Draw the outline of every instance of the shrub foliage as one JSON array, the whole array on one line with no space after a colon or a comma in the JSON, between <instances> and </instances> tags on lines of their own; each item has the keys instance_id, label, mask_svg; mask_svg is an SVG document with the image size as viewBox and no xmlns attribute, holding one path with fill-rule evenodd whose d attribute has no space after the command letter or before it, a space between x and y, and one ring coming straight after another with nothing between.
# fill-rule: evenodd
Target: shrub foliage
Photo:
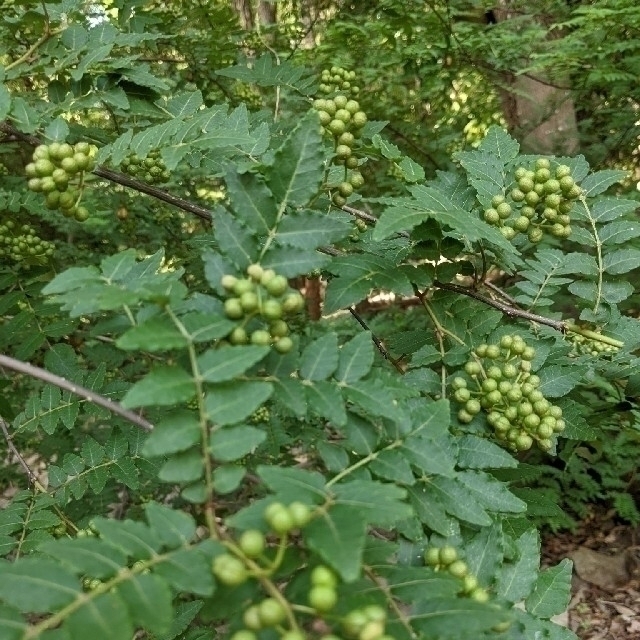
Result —
<instances>
[{"instance_id":1,"label":"shrub foliage","mask_svg":"<svg viewBox=\"0 0 640 640\"><path fill-rule=\"evenodd\" d=\"M8 8L1 38L21 43L0 69L1 158L6 169L0 194L2 426L6 446L5 490L0 529L0 637L7 640L156 639L356 638L360 640L485 638L565 640L576 636L551 621L569 602L571 562L540 568L540 522L568 522L557 506L564 463L590 497L603 497L579 464L614 439L608 460L624 459L624 443L638 443L633 418L611 412L638 384L640 323L626 312L633 289L629 276L640 264L636 201L608 193L627 173L591 169L585 158L527 157L505 130L492 125L478 146L465 148L451 157L451 169L432 176L386 137L385 122L368 118L366 86L353 68L313 68L242 41L242 57L233 47L239 32L223 2L210 10L222 37L217 58L193 87L183 31L172 40L168 18L120 1L88 16L81 1ZM624 481L607 469L605 487L629 520L638 516ZM400 319L371 302L375 296L403 305ZM392 167L388 191L375 185L378 166ZM319 307L313 292L322 292L324 319L315 320Z\"/></svg>"}]
</instances>

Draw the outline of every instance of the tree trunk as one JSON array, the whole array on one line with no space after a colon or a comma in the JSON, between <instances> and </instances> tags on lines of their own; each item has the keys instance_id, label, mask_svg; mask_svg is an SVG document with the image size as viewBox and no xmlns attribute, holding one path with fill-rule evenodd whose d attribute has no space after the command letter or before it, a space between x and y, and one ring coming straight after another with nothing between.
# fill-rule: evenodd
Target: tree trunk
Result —
<instances>
[{"instance_id":1,"label":"tree trunk","mask_svg":"<svg viewBox=\"0 0 640 640\"><path fill-rule=\"evenodd\" d=\"M252 0L233 0L233 5L235 10L238 15L242 28L248 31L252 30L258 25L268 25L273 24L276 20L276 4L265 0L259 0L255 8Z\"/></svg>"},{"instance_id":2,"label":"tree trunk","mask_svg":"<svg viewBox=\"0 0 640 640\"><path fill-rule=\"evenodd\" d=\"M508 80L509 88L500 90L505 118L512 133L519 139L523 151L527 153L544 154L575 155L579 146L579 136L575 109L568 78L555 78L551 80L544 73L512 75ZM500 4L501 8L493 11L496 21L502 22L510 19L509 0L501 0Z\"/></svg>"}]
</instances>

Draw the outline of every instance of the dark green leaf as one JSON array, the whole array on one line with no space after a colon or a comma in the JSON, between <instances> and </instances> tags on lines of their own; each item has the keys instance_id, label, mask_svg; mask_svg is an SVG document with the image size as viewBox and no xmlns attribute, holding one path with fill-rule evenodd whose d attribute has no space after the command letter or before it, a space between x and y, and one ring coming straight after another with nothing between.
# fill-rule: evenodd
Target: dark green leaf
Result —
<instances>
[{"instance_id":1,"label":"dark green leaf","mask_svg":"<svg viewBox=\"0 0 640 640\"><path fill-rule=\"evenodd\" d=\"M243 345L228 346L224 345L217 349L210 349L198 357L198 367L202 378L208 382L218 382L231 380L245 371L265 357L271 349L267 346Z\"/></svg>"},{"instance_id":2,"label":"dark green leaf","mask_svg":"<svg viewBox=\"0 0 640 640\"><path fill-rule=\"evenodd\" d=\"M284 211L286 206L299 207L306 205L309 201L318 191L324 175L324 153L321 135L319 131L317 115L314 111L310 111L287 138L280 149L276 152L275 157L268 180L268 184L276 199L280 212Z\"/></svg>"},{"instance_id":3,"label":"dark green leaf","mask_svg":"<svg viewBox=\"0 0 640 640\"><path fill-rule=\"evenodd\" d=\"M219 429L211 434L210 449L214 458L223 462L235 461L251 453L265 440L267 435L265 431L251 426L243 425L241 426Z\"/></svg>"},{"instance_id":4,"label":"dark green leaf","mask_svg":"<svg viewBox=\"0 0 640 640\"><path fill-rule=\"evenodd\" d=\"M303 529L303 536L309 548L313 550L347 582L352 582L359 577L361 569L361 560L366 538L367 527L364 519L360 518L358 513L353 507L346 505L335 505L315 519Z\"/></svg>"},{"instance_id":5,"label":"dark green leaf","mask_svg":"<svg viewBox=\"0 0 640 640\"><path fill-rule=\"evenodd\" d=\"M339 361L337 370L335 374L336 380L345 383L352 383L360 379L369 373L372 365L374 356L373 345L370 332L366 331L360 333L342 346L339 352Z\"/></svg>"},{"instance_id":6,"label":"dark green leaf","mask_svg":"<svg viewBox=\"0 0 640 640\"><path fill-rule=\"evenodd\" d=\"M51 560L40 558L24 558L13 562L0 564L0 598L7 604L27 613L38 613L51 612L72 602L82 593L79 581L74 575Z\"/></svg>"},{"instance_id":7,"label":"dark green leaf","mask_svg":"<svg viewBox=\"0 0 640 640\"><path fill-rule=\"evenodd\" d=\"M540 539L537 531L532 529L521 535L516 541L517 557L514 561L504 564L498 574L496 587L498 596L512 603L520 602L530 594L537 579L540 560Z\"/></svg>"},{"instance_id":8,"label":"dark green leaf","mask_svg":"<svg viewBox=\"0 0 640 640\"><path fill-rule=\"evenodd\" d=\"M173 619L172 594L166 582L155 575L150 574L134 575L130 580L119 585L117 589L118 594L126 605L131 619L135 625L143 628L155 634L165 633L169 628Z\"/></svg>"},{"instance_id":9,"label":"dark green leaf","mask_svg":"<svg viewBox=\"0 0 640 640\"><path fill-rule=\"evenodd\" d=\"M236 381L232 383L223 383L212 386L210 390L205 397L205 406L209 419L214 423L221 426L240 422L250 415L271 396L273 389L273 383L261 381Z\"/></svg>"},{"instance_id":10,"label":"dark green leaf","mask_svg":"<svg viewBox=\"0 0 640 640\"><path fill-rule=\"evenodd\" d=\"M569 603L571 592L571 580L573 563L566 558L557 565L541 572L535 584L534 591L525 601L527 611L538 617L547 619L565 611Z\"/></svg>"},{"instance_id":11,"label":"dark green leaf","mask_svg":"<svg viewBox=\"0 0 640 640\"><path fill-rule=\"evenodd\" d=\"M343 217L310 210L296 211L284 217L277 230L276 241L281 244L307 250L312 250L330 244L347 236L352 230L352 225L348 216Z\"/></svg>"},{"instance_id":12,"label":"dark green leaf","mask_svg":"<svg viewBox=\"0 0 640 640\"><path fill-rule=\"evenodd\" d=\"M90 575L95 578L104 579L114 576L118 571L126 565L126 556L120 551L95 538L66 539L62 538L39 545L39 550L46 553L78 573Z\"/></svg>"},{"instance_id":13,"label":"dark green leaf","mask_svg":"<svg viewBox=\"0 0 640 640\"><path fill-rule=\"evenodd\" d=\"M145 513L150 526L161 542L170 548L176 548L180 546L187 545L193 539L196 529L196 524L192 517L183 511L173 509L155 502L150 502L145 505Z\"/></svg>"},{"instance_id":14,"label":"dark green leaf","mask_svg":"<svg viewBox=\"0 0 640 640\"><path fill-rule=\"evenodd\" d=\"M117 594L108 592L101 594L94 598L86 600L80 608L70 614L66 620L64 626L74 640L78 638L94 637L106 640L130 640L134 633L134 628L128 612L126 604Z\"/></svg>"},{"instance_id":15,"label":"dark green leaf","mask_svg":"<svg viewBox=\"0 0 640 640\"><path fill-rule=\"evenodd\" d=\"M195 394L196 388L193 380L189 374L177 366L164 366L155 369L141 380L133 385L122 400L122 405L129 408L153 405L171 405L189 401Z\"/></svg>"},{"instance_id":16,"label":"dark green leaf","mask_svg":"<svg viewBox=\"0 0 640 640\"><path fill-rule=\"evenodd\" d=\"M237 217L248 227L260 235L267 235L275 226L277 215L277 205L271 192L260 177L253 173L239 174L235 167L227 172L225 180L232 208Z\"/></svg>"},{"instance_id":17,"label":"dark green leaf","mask_svg":"<svg viewBox=\"0 0 640 640\"><path fill-rule=\"evenodd\" d=\"M183 336L173 322L168 317L157 317L151 319L140 325L134 327L127 331L116 341L116 345L120 348L126 350L135 350L140 349L153 352L173 349L185 347L188 343L187 337Z\"/></svg>"},{"instance_id":18,"label":"dark green leaf","mask_svg":"<svg viewBox=\"0 0 640 640\"><path fill-rule=\"evenodd\" d=\"M197 417L186 412L171 414L157 424L143 445L142 454L151 457L163 456L188 449L199 441L201 437L201 429Z\"/></svg>"}]
</instances>

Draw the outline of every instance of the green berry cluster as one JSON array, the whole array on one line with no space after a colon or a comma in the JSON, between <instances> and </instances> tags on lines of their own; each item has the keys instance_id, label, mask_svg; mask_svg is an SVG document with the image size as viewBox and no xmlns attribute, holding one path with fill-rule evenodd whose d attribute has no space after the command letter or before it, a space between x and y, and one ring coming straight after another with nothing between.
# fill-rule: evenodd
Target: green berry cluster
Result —
<instances>
[{"instance_id":1,"label":"green berry cluster","mask_svg":"<svg viewBox=\"0 0 640 640\"><path fill-rule=\"evenodd\" d=\"M253 110L259 110L262 106L262 97L259 91L254 87L243 82L237 81L233 86L232 91L233 95L237 100L246 104L248 109Z\"/></svg>"},{"instance_id":2,"label":"green berry cluster","mask_svg":"<svg viewBox=\"0 0 640 640\"><path fill-rule=\"evenodd\" d=\"M336 206L344 206L347 198L364 185L364 178L358 170L359 160L354 154L355 145L367 120L365 112L361 110L359 103L343 94L339 94L330 99L318 99L314 101L313 106L318 113L323 132L333 138L335 155L334 164L345 166L345 172L343 180L333 188L332 200Z\"/></svg>"},{"instance_id":3,"label":"green berry cluster","mask_svg":"<svg viewBox=\"0 0 640 640\"><path fill-rule=\"evenodd\" d=\"M349 93L352 96L357 96L360 92L360 88L353 83L356 78L356 71L349 71L337 66L333 66L329 69L325 69L321 72L319 90L325 94L331 94L337 92Z\"/></svg>"},{"instance_id":4,"label":"green berry cluster","mask_svg":"<svg viewBox=\"0 0 640 640\"><path fill-rule=\"evenodd\" d=\"M516 168L515 173L516 186L509 192L510 203L501 193L492 198L491 207L485 210L483 215L486 222L499 228L504 237L511 241L518 233L526 233L530 242L537 243L541 241L545 232L557 238L568 238L571 233L570 216L574 203L583 192L571 175L571 168L565 165L558 165L553 172L548 158L538 158L532 170L522 166Z\"/></svg>"},{"instance_id":5,"label":"green berry cluster","mask_svg":"<svg viewBox=\"0 0 640 640\"><path fill-rule=\"evenodd\" d=\"M572 332L567 337L571 342L573 346L572 355L590 355L596 357L602 355L612 355L618 352L619 348L617 346L609 344Z\"/></svg>"},{"instance_id":6,"label":"green berry cluster","mask_svg":"<svg viewBox=\"0 0 640 640\"><path fill-rule=\"evenodd\" d=\"M0 218L0 257L9 257L15 262L20 262L32 260L39 262L52 256L55 248L54 244L49 241L41 239L37 234L34 228L27 224L21 225L16 224L13 220Z\"/></svg>"},{"instance_id":7,"label":"green berry cluster","mask_svg":"<svg viewBox=\"0 0 640 640\"><path fill-rule=\"evenodd\" d=\"M0 176L6 176L9 174L9 170L7 166L4 163L0 162Z\"/></svg>"},{"instance_id":8,"label":"green berry cluster","mask_svg":"<svg viewBox=\"0 0 640 640\"><path fill-rule=\"evenodd\" d=\"M426 549L424 555L424 561L426 565L438 571L446 570L453 576L461 580L461 595L468 597L479 602L487 602L489 599L489 595L485 589L478 586L478 581L476 577L469 572L468 564L459 558L457 550L452 546L447 545L443 547L437 547L433 546Z\"/></svg>"},{"instance_id":9,"label":"green berry cluster","mask_svg":"<svg viewBox=\"0 0 640 640\"><path fill-rule=\"evenodd\" d=\"M270 412L268 408L269 407L261 406L249 417L248 421L252 424L257 424L268 423L270 419Z\"/></svg>"},{"instance_id":10,"label":"green berry cluster","mask_svg":"<svg viewBox=\"0 0 640 640\"><path fill-rule=\"evenodd\" d=\"M158 184L165 183L170 179L171 175L166 166L161 156L159 149L153 149L144 159L134 152L123 159L120 165L121 169L136 178L150 184Z\"/></svg>"},{"instance_id":11,"label":"green berry cluster","mask_svg":"<svg viewBox=\"0 0 640 640\"><path fill-rule=\"evenodd\" d=\"M366 232L368 228L368 226L365 220L359 218L354 221L353 226L353 230L349 237L349 241L356 243L360 241L360 235Z\"/></svg>"},{"instance_id":12,"label":"green berry cluster","mask_svg":"<svg viewBox=\"0 0 640 640\"><path fill-rule=\"evenodd\" d=\"M378 605L369 605L349 612L342 620L342 626L344 634L347 638L353 638L359 640L393 640L393 636L386 634L385 630L387 618L387 613L384 608Z\"/></svg>"},{"instance_id":13,"label":"green berry cluster","mask_svg":"<svg viewBox=\"0 0 640 640\"><path fill-rule=\"evenodd\" d=\"M45 194L45 203L47 208L53 210L60 209L64 217L72 217L81 222L88 220L89 212L85 206L79 206L84 186L85 173L92 171L95 165L94 159L97 152L97 147L86 142L79 142L74 145L55 142L48 145L38 145L33 152L32 162L26 165L25 172L28 178L28 188L32 191Z\"/></svg>"},{"instance_id":14,"label":"green berry cluster","mask_svg":"<svg viewBox=\"0 0 640 640\"><path fill-rule=\"evenodd\" d=\"M264 517L267 524L273 532L279 535L283 535L287 534L293 530L302 528L310 522L312 515L310 508L305 504L301 502L294 502L286 506L279 502L271 503L265 510Z\"/></svg>"},{"instance_id":15,"label":"green berry cluster","mask_svg":"<svg viewBox=\"0 0 640 640\"><path fill-rule=\"evenodd\" d=\"M221 282L222 286L231 295L224 302L225 315L230 319L239 321L238 325L229 333L228 340L234 345L251 344L264 346L272 344L277 353L288 353L294 344L289 335L289 326L283 317L303 310L304 300L299 292L287 292L289 288L287 280L284 276L278 275L271 269L264 269L258 264L251 264L246 271L247 278L238 278L232 275L223 275Z\"/></svg>"},{"instance_id":16,"label":"green berry cluster","mask_svg":"<svg viewBox=\"0 0 640 640\"><path fill-rule=\"evenodd\" d=\"M548 451L553 447L552 437L565 429L561 408L550 403L539 389L541 378L531 373L531 362L535 356L535 350L526 344L523 338L517 335L505 335L498 344L482 344L475 349L473 358L466 363L464 369L473 382L473 389L469 387L468 380L460 376L453 379L454 399L465 406L458 411L458 420L463 423L470 423L476 415L484 410L488 424L493 428L495 437L513 451L528 451L535 441L541 450Z\"/></svg>"}]
</instances>

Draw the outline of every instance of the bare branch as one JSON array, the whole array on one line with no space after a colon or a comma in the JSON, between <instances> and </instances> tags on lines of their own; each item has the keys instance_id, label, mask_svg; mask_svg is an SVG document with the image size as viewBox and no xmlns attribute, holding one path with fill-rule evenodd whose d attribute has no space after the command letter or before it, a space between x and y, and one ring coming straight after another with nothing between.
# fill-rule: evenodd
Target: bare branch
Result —
<instances>
[{"instance_id":1,"label":"bare branch","mask_svg":"<svg viewBox=\"0 0 640 640\"><path fill-rule=\"evenodd\" d=\"M470 297L497 309L507 316L513 318L521 318L529 321L548 326L562 333L567 332L567 327L565 322L559 320L555 320L519 309L502 302L484 296L469 288L451 283L443 283L438 281L434 281L434 286L439 289L451 291Z\"/></svg>"},{"instance_id":2,"label":"bare branch","mask_svg":"<svg viewBox=\"0 0 640 640\"><path fill-rule=\"evenodd\" d=\"M8 429L8 425L4 419L0 416L0 428L2 431L7 444L8 448L15 457L25 472L28 478L29 484L38 490L45 491L44 487L41 484L35 474L28 465L24 458L15 446L9 433Z\"/></svg>"},{"instance_id":3,"label":"bare branch","mask_svg":"<svg viewBox=\"0 0 640 640\"><path fill-rule=\"evenodd\" d=\"M38 367L4 355L0 355L0 366L32 377L70 392L86 400L104 408L121 417L138 427L146 431L150 431L154 428L152 424L137 414L127 409L110 399Z\"/></svg>"}]
</instances>

